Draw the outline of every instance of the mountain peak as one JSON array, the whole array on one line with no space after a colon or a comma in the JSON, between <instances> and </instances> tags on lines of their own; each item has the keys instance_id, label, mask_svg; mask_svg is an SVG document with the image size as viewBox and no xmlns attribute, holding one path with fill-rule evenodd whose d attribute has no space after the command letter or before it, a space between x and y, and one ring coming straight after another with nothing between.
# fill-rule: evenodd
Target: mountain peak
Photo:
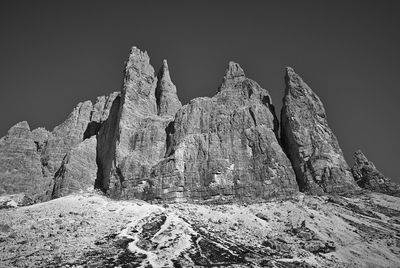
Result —
<instances>
[{"instance_id":1,"label":"mountain peak","mask_svg":"<svg viewBox=\"0 0 400 268\"><path fill-rule=\"evenodd\" d=\"M230 61L228 65L228 67L226 71L225 78L227 79L231 79L237 77L245 77L245 75L244 71L239 64L232 61Z\"/></svg>"},{"instance_id":2,"label":"mountain peak","mask_svg":"<svg viewBox=\"0 0 400 268\"><path fill-rule=\"evenodd\" d=\"M244 81L246 77L244 71L239 64L232 61L230 61L226 70L225 75L223 79L223 81L218 90L220 92L226 89L232 88L238 83L240 83Z\"/></svg>"}]
</instances>

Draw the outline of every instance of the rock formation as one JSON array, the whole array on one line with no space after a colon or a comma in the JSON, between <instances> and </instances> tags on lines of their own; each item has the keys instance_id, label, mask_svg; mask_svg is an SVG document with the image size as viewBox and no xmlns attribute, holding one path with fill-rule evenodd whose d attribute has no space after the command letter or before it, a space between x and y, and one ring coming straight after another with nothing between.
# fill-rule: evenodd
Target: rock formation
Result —
<instances>
[{"instance_id":1,"label":"rock formation","mask_svg":"<svg viewBox=\"0 0 400 268\"><path fill-rule=\"evenodd\" d=\"M30 128L27 122L23 121L11 127L6 136L0 139L0 194L11 194L25 192L34 193L40 191L40 190L45 183L42 172L40 157L34 139L34 135L31 133Z\"/></svg>"},{"instance_id":2,"label":"rock formation","mask_svg":"<svg viewBox=\"0 0 400 268\"><path fill-rule=\"evenodd\" d=\"M377 192L385 193L386 194L400 197L400 185L393 183L390 179L386 177L376 168L372 162L368 160L361 150L357 150L354 154L353 158L355 162L351 170L355 179L357 184L362 188Z\"/></svg>"},{"instance_id":3,"label":"rock formation","mask_svg":"<svg viewBox=\"0 0 400 268\"><path fill-rule=\"evenodd\" d=\"M51 196L53 198L61 197L73 192L79 192L80 190L93 189L97 173L96 156L96 149L97 141L95 136L87 139L80 143L69 152L65 156L59 169L56 173L54 179L54 184Z\"/></svg>"},{"instance_id":4,"label":"rock formation","mask_svg":"<svg viewBox=\"0 0 400 268\"><path fill-rule=\"evenodd\" d=\"M149 176L151 168L164 157L166 149L166 129L169 123L173 118L172 113L181 106L176 93L176 89L171 81L166 60L159 73L159 82L150 63L150 59L146 52L142 52L138 48L132 47L125 69L124 83L121 94L121 99L116 101L113 105L109 118L100 131L98 137L97 157L98 171L96 186L104 191L108 191L112 196L123 197L129 196L133 188L140 187L144 179Z\"/></svg>"},{"instance_id":5,"label":"rock formation","mask_svg":"<svg viewBox=\"0 0 400 268\"><path fill-rule=\"evenodd\" d=\"M335 136L328 125L327 118L324 107L318 96L310 88L293 69L288 67L286 71L285 81L286 85L285 93L281 115L281 130L282 144L290 159L296 174L297 181L301 191L312 194L335 193L346 193L355 191L357 187Z\"/></svg>"},{"instance_id":6,"label":"rock formation","mask_svg":"<svg viewBox=\"0 0 400 268\"><path fill-rule=\"evenodd\" d=\"M109 111L114 100L119 95L118 91L106 96L98 97L94 105L89 101L79 103L70 115L67 120L50 132L40 127L31 132L27 122L21 122L11 128L6 136L0 140L0 179L1 193L17 193L24 192L38 200L45 200L52 196L57 197L88 186L93 187L97 171L96 160L96 135L102 124L108 117Z\"/></svg>"},{"instance_id":7,"label":"rock formation","mask_svg":"<svg viewBox=\"0 0 400 268\"><path fill-rule=\"evenodd\" d=\"M157 105L158 111L158 115L165 116L174 117L176 113L181 107L182 105L178 98L177 93L176 86L172 82L170 77L168 65L166 60L164 60L162 65L159 71L157 76L158 80L155 94L156 94Z\"/></svg>"},{"instance_id":8,"label":"rock formation","mask_svg":"<svg viewBox=\"0 0 400 268\"><path fill-rule=\"evenodd\" d=\"M86 101L78 104L65 121L60 125L55 127L46 143L45 149L42 155L42 162L49 172L49 174L54 174L60 166L62 161L67 153L75 146L76 146L85 139L89 138L92 136L96 135L100 128L102 122L107 119L112 102L119 93L115 92L106 97L99 97L94 105L93 105L91 101Z\"/></svg>"},{"instance_id":9,"label":"rock formation","mask_svg":"<svg viewBox=\"0 0 400 268\"><path fill-rule=\"evenodd\" d=\"M288 159L282 150L276 137L276 123L268 92L252 80L245 77L244 72L237 63L230 62L223 82L214 98L197 98L181 108L176 115L174 120L167 128L166 158L162 160L152 168L147 180L140 179L144 182L131 193L145 199L156 199L173 201L196 200L267 199L276 198L285 198L298 191L293 170Z\"/></svg>"},{"instance_id":10,"label":"rock formation","mask_svg":"<svg viewBox=\"0 0 400 268\"><path fill-rule=\"evenodd\" d=\"M231 61L215 96L197 98L182 106L171 78L166 59L162 64L156 76L147 53L133 46L125 67L122 91L98 98L94 104L90 101L79 103L65 121L50 132L40 127L31 132L27 123L23 121L11 128L6 136L0 140L0 193L16 193L30 191L47 192L38 199L55 198L94 187L113 197L173 202L182 201L199 201L222 202L234 200L252 201L288 198L300 190L312 194L336 193L349 194L359 190L344 158L336 138L329 127L323 105L319 98L291 68L287 68L285 77L286 87L281 116L281 129L268 91L246 76L240 65ZM355 165L352 170L358 184L362 187L387 193L393 192L395 188L362 154L357 153Z\"/></svg>"}]
</instances>

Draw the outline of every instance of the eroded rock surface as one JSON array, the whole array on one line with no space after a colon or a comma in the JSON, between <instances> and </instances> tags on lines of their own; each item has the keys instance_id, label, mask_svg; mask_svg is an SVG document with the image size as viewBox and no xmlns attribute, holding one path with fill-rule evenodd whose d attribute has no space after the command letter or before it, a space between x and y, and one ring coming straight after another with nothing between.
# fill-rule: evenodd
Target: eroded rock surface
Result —
<instances>
[{"instance_id":1,"label":"eroded rock surface","mask_svg":"<svg viewBox=\"0 0 400 268\"><path fill-rule=\"evenodd\" d=\"M11 194L25 192L33 193L40 192L41 188L45 182L44 182L40 158L34 139L34 135L31 133L30 128L27 122L23 121L11 127L6 136L0 139L0 194Z\"/></svg>"},{"instance_id":2,"label":"eroded rock surface","mask_svg":"<svg viewBox=\"0 0 400 268\"><path fill-rule=\"evenodd\" d=\"M293 69L288 66L285 78L286 86L281 115L281 130L282 144L290 159L294 168L299 186L301 191L313 194L334 193L347 193L355 191L357 187L354 182L350 169L344 158L337 139L328 125L326 113L323 105L320 99Z\"/></svg>"},{"instance_id":3,"label":"eroded rock surface","mask_svg":"<svg viewBox=\"0 0 400 268\"><path fill-rule=\"evenodd\" d=\"M79 103L66 120L51 132L41 128L30 131L26 122L16 125L0 142L1 191L5 193L15 193L38 187L49 197L56 198L94 186L113 197L129 199L134 198L155 201L199 201L222 202L240 199L252 201L288 198L300 190L312 194L336 193L343 194L359 191L336 138L329 127L323 105L319 98L291 68L286 68L286 88L281 117L281 133L269 92L247 77L238 63L230 62L222 82L215 96L196 98L183 107L179 100L176 87L172 82L167 62L164 60L156 76L147 53L133 46L125 67L124 81L121 91L97 98L94 104L90 101ZM380 173L360 166L353 171L362 187L378 188L378 181L384 180ZM393 186L386 181L379 186L383 192L382 187Z\"/></svg>"},{"instance_id":4,"label":"eroded rock surface","mask_svg":"<svg viewBox=\"0 0 400 268\"><path fill-rule=\"evenodd\" d=\"M156 93L155 91L157 101L158 115L165 116L174 117L176 113L181 107L182 105L178 98L177 93L176 86L172 82L170 77L168 65L166 60L164 60L162 65L159 71L157 76L158 80L157 82Z\"/></svg>"},{"instance_id":5,"label":"eroded rock surface","mask_svg":"<svg viewBox=\"0 0 400 268\"><path fill-rule=\"evenodd\" d=\"M170 114L172 106L165 102L169 99L177 100L175 87L170 80L167 66L165 62L160 73L161 82L159 83L160 99L156 99L157 78L151 65L149 56L137 48L133 47L126 65L124 81L120 99L113 104L109 118L99 133L97 151L98 174L96 183L96 187L108 192L111 196L128 197L133 187L141 187L142 181L149 176L151 167L164 157L166 148L166 128L172 119L170 116L158 116Z\"/></svg>"},{"instance_id":6,"label":"eroded rock surface","mask_svg":"<svg viewBox=\"0 0 400 268\"><path fill-rule=\"evenodd\" d=\"M361 150L357 150L354 154L353 158L355 162L352 168L352 172L357 184L361 187L372 191L379 192L400 197L400 185L393 183L390 179L386 177L376 168L372 162L368 160Z\"/></svg>"},{"instance_id":7,"label":"eroded rock surface","mask_svg":"<svg viewBox=\"0 0 400 268\"><path fill-rule=\"evenodd\" d=\"M94 105L91 101L86 101L78 104L64 122L58 126L55 127L47 141L45 149L42 155L42 163L49 172L49 174L54 174L59 168L66 154L74 147L84 140L92 136L96 135L100 128L102 122L108 118L109 111L114 100L119 93L115 92L108 96L99 97Z\"/></svg>"},{"instance_id":8,"label":"eroded rock surface","mask_svg":"<svg viewBox=\"0 0 400 268\"><path fill-rule=\"evenodd\" d=\"M290 162L279 145L276 135L276 121L268 92L252 80L245 77L244 72L238 64L230 62L222 84L214 98L196 98L179 110L168 129L168 138L166 158L156 165L152 170L147 190L148 198L174 201L179 200L202 200L217 199L228 200L237 198L242 199L258 199L285 198L298 191L294 173L291 167Z\"/></svg>"},{"instance_id":9,"label":"eroded rock surface","mask_svg":"<svg viewBox=\"0 0 400 268\"><path fill-rule=\"evenodd\" d=\"M61 166L55 175L53 189L51 195L52 198L57 198L75 192L79 192L80 190L93 189L97 173L96 156L96 151L97 141L95 136L85 140L68 152L64 158Z\"/></svg>"},{"instance_id":10,"label":"eroded rock surface","mask_svg":"<svg viewBox=\"0 0 400 268\"><path fill-rule=\"evenodd\" d=\"M0 194L26 193L39 201L47 200L50 196L57 197L73 191L81 190L89 185L93 186L97 171L96 160L96 135L102 124L107 118L113 101L119 95L118 91L106 96L98 97L94 105L89 101L79 103L70 115L67 120L50 132L43 128L38 128L31 131L27 122L21 122L11 128L6 136L1 139L0 144L0 188ZM53 183L53 177L56 178L56 188Z\"/></svg>"}]
</instances>

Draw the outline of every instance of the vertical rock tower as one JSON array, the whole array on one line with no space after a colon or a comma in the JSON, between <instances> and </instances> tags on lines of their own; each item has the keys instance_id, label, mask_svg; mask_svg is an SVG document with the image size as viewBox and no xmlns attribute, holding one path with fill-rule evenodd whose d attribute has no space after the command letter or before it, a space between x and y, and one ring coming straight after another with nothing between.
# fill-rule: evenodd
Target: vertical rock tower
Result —
<instances>
[{"instance_id":1,"label":"vertical rock tower","mask_svg":"<svg viewBox=\"0 0 400 268\"><path fill-rule=\"evenodd\" d=\"M269 92L247 77L239 64L230 61L221 83L213 97L195 98L183 107L179 100L176 87L172 81L167 61L163 62L156 74L147 53L133 47L126 62L122 89L107 96L99 97L94 104L90 101L79 103L65 121L50 132L42 128L31 131L27 122L21 122L11 128L6 136L0 139L0 194L24 192L37 192L40 201L95 187L115 198L153 200L165 202L190 201L224 202L236 200L257 201L288 198L299 191L311 194L337 193L348 194L359 190L359 186L372 190L397 195L400 188L388 180L358 151L355 156L356 163L351 171L344 158L335 135L329 127L324 107L320 99L292 68L287 68L285 78L286 87L281 116L281 129Z\"/></svg>"},{"instance_id":2,"label":"vertical rock tower","mask_svg":"<svg viewBox=\"0 0 400 268\"><path fill-rule=\"evenodd\" d=\"M289 160L279 145L277 138L277 125L269 93L254 81L246 77L242 68L236 63L230 62L222 83L214 97L210 98L206 97L196 98L179 110L169 128L169 140L165 159L153 167L149 180L151 186L148 198L173 201L208 200L229 200L233 199L252 200L267 200L273 198L287 198L298 191L294 173Z\"/></svg>"},{"instance_id":3,"label":"vertical rock tower","mask_svg":"<svg viewBox=\"0 0 400 268\"><path fill-rule=\"evenodd\" d=\"M112 196L128 198L133 197L141 198L147 185L145 178L149 177L151 168L165 156L167 136L166 129L176 111L180 108L181 104L176 94L176 88L170 78L167 62L163 63L159 72L158 78L156 77L147 52L143 52L134 46L131 50L125 69L124 82L120 99L116 100L111 109L110 116L98 135L97 156L98 172L96 186L104 191L109 192Z\"/></svg>"},{"instance_id":4,"label":"vertical rock tower","mask_svg":"<svg viewBox=\"0 0 400 268\"><path fill-rule=\"evenodd\" d=\"M292 68L288 67L286 71L285 81L286 85L285 93L281 115L281 137L283 146L289 157L292 163L301 192L302 191L313 194L334 193L345 193L355 191L357 187L348 165L345 160L336 138L332 131L329 127L324 107L318 96L312 90Z\"/></svg>"}]
</instances>

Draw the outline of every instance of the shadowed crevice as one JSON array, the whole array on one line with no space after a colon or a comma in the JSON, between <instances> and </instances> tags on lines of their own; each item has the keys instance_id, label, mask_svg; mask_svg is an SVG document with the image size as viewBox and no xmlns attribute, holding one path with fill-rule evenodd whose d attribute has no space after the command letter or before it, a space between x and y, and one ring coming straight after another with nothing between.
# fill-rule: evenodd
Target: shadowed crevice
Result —
<instances>
[{"instance_id":1,"label":"shadowed crevice","mask_svg":"<svg viewBox=\"0 0 400 268\"><path fill-rule=\"evenodd\" d=\"M119 114L121 98L119 95L113 102L108 119L104 122L97 135L96 159L97 169L97 176L95 182L95 189L99 189L105 192L108 190L110 182L111 172L112 167L115 160L116 141L118 137L118 133L119 129L118 125L119 121Z\"/></svg>"}]
</instances>

